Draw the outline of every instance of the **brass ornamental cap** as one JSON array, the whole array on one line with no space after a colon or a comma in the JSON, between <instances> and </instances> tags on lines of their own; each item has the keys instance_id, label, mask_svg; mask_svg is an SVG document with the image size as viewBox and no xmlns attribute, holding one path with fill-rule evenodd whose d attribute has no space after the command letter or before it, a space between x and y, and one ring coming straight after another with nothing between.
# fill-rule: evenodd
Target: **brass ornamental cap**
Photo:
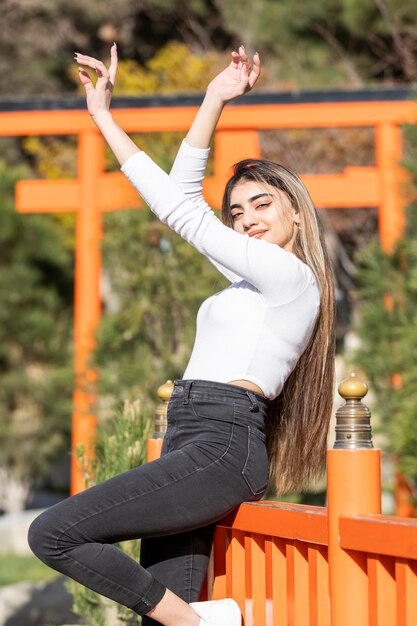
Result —
<instances>
[{"instance_id":1,"label":"brass ornamental cap","mask_svg":"<svg viewBox=\"0 0 417 626\"><path fill-rule=\"evenodd\" d=\"M173 390L174 386L173 382L170 380L168 380L158 388L157 393L158 397L163 401L167 402L169 400Z\"/></svg>"},{"instance_id":2,"label":"brass ornamental cap","mask_svg":"<svg viewBox=\"0 0 417 626\"><path fill-rule=\"evenodd\" d=\"M336 437L334 445L334 449L339 449L356 450L373 448L372 437L371 422L370 424L371 414L369 408L361 401L368 391L368 386L362 381L357 378L353 372L350 377L343 381L338 388L339 393L345 401L345 404L339 407L336 412L336 428L335 426Z\"/></svg>"},{"instance_id":3,"label":"brass ornamental cap","mask_svg":"<svg viewBox=\"0 0 417 626\"><path fill-rule=\"evenodd\" d=\"M338 388L338 392L341 397L345 399L361 399L367 394L368 390L368 386L362 381L357 378L355 373L351 373L350 377L341 382Z\"/></svg>"},{"instance_id":4,"label":"brass ornamental cap","mask_svg":"<svg viewBox=\"0 0 417 626\"><path fill-rule=\"evenodd\" d=\"M154 424L154 429L155 427L153 438L163 438L165 433L167 429L167 420L168 402L172 394L174 386L173 382L170 380L168 380L157 389L157 394L161 401L156 408Z\"/></svg>"}]
</instances>

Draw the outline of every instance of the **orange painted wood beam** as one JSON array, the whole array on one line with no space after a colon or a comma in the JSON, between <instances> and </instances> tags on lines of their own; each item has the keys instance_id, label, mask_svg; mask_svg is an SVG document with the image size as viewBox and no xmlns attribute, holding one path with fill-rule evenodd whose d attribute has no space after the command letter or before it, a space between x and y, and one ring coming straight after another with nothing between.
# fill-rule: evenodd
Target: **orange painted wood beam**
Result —
<instances>
[{"instance_id":1,"label":"orange painted wood beam","mask_svg":"<svg viewBox=\"0 0 417 626\"><path fill-rule=\"evenodd\" d=\"M21 213L78 212L80 207L81 182L77 179L70 180L21 180L16 183L16 209ZM143 202L137 192L121 172L112 172L99 175L96 193L96 201L98 210L106 212L126 208L138 208L143 206Z\"/></svg>"},{"instance_id":2,"label":"orange painted wood beam","mask_svg":"<svg viewBox=\"0 0 417 626\"><path fill-rule=\"evenodd\" d=\"M235 511L218 522L219 526L251 533L257 533L274 537L289 538L327 546L327 510L322 507L307 506L293 504L279 503L272 501L263 501L252 503L244 503Z\"/></svg>"},{"instance_id":3,"label":"orange painted wood beam","mask_svg":"<svg viewBox=\"0 0 417 626\"><path fill-rule=\"evenodd\" d=\"M301 177L308 189L316 206L328 208L342 207L377 207L380 203L379 176L377 168L349 167L340 174L305 175ZM19 212L25 213L78 212L81 184L76 180L23 180L16 183L16 207ZM128 208L139 208L145 206L137 192L119 171L100 175L97 190L97 203L99 210L105 212ZM227 177L207 177L204 183L204 190L207 201L212 207L220 207L224 188Z\"/></svg>"},{"instance_id":4,"label":"orange painted wood beam","mask_svg":"<svg viewBox=\"0 0 417 626\"><path fill-rule=\"evenodd\" d=\"M417 560L417 519L394 516L389 516L374 514L358 515L350 517L341 516L339 524L340 538L340 544L342 548L352 550L383 555Z\"/></svg>"},{"instance_id":5,"label":"orange painted wood beam","mask_svg":"<svg viewBox=\"0 0 417 626\"><path fill-rule=\"evenodd\" d=\"M393 102L357 102L286 104L249 104L227 107L223 113L218 126L219 130L299 128L310 128L372 126L389 123L397 125L417 122L417 103L410 101ZM77 134L94 129L94 124L84 110L63 110L19 112L5 112L0 114L0 135L5 136L40 135L66 135ZM115 118L127 132L186 131L197 110L196 106L182 106L178 107L164 107L125 109L114 109L113 113Z\"/></svg>"}]
</instances>

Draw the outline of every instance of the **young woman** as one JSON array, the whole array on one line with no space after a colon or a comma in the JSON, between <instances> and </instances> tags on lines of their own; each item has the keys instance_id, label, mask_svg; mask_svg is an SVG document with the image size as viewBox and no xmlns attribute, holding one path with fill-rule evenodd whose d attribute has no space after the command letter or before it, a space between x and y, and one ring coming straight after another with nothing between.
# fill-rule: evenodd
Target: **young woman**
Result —
<instances>
[{"instance_id":1,"label":"young woman","mask_svg":"<svg viewBox=\"0 0 417 626\"><path fill-rule=\"evenodd\" d=\"M125 605L143 617L144 626L158 622L168 626L239 626L242 620L238 605L231 599L203 603L197 602L207 567L215 522L244 501L261 499L269 481L279 492L299 487L322 470L333 386L334 313L331 272L311 199L298 176L271 161L248 159L237 164L224 192L222 223L203 200L202 183L210 141L225 103L252 89L260 73L260 57L255 54L251 65L243 48L232 54L232 63L208 85L206 96L168 176L138 148L113 120L109 108L117 67L117 49L113 45L109 70L98 60L77 53L77 62L96 71L98 78L95 87L86 71L80 68L80 78L86 90L88 110L122 166L123 171L154 212L162 220L209 258L230 281L230 287L206 300L198 313L195 344L183 380L176 381L168 412L168 428L161 458L97 485L47 510L32 524L28 538L32 549L44 562L94 590ZM113 546L117 542L141 537L141 565Z\"/></svg>"}]
</instances>

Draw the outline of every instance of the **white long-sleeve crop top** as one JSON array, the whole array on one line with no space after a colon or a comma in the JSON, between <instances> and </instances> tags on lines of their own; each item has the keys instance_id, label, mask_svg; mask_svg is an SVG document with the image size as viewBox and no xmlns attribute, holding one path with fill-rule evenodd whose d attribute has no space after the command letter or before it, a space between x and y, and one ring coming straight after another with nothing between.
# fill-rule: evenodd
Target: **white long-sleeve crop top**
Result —
<instances>
[{"instance_id":1,"label":"white long-sleeve crop top","mask_svg":"<svg viewBox=\"0 0 417 626\"><path fill-rule=\"evenodd\" d=\"M209 150L193 148L184 141L177 156L170 177L143 152L137 152L124 163L122 170L158 218L205 255L231 282L230 286L204 301L198 313L195 341L190 360L182 378L205 380L227 383L237 380L248 380L262 389L265 396L272 399L277 396L305 348L313 330L320 304L319 292L312 272L309 267L291 253L274 244L244 235L223 224L205 202L202 193L202 182Z\"/></svg>"}]
</instances>

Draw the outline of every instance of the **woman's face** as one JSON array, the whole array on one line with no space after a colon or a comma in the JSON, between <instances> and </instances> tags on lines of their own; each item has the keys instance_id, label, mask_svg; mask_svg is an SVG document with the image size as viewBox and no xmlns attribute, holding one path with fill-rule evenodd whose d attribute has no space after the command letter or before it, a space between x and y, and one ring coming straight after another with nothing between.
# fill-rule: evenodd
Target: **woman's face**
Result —
<instances>
[{"instance_id":1,"label":"woman's face","mask_svg":"<svg viewBox=\"0 0 417 626\"><path fill-rule=\"evenodd\" d=\"M299 214L293 207L287 195L280 190L270 185L253 181L242 181L235 185L231 193L230 202L230 212L233 222L233 229L240 233L276 244L290 252L297 232L297 225L300 221Z\"/></svg>"}]
</instances>

